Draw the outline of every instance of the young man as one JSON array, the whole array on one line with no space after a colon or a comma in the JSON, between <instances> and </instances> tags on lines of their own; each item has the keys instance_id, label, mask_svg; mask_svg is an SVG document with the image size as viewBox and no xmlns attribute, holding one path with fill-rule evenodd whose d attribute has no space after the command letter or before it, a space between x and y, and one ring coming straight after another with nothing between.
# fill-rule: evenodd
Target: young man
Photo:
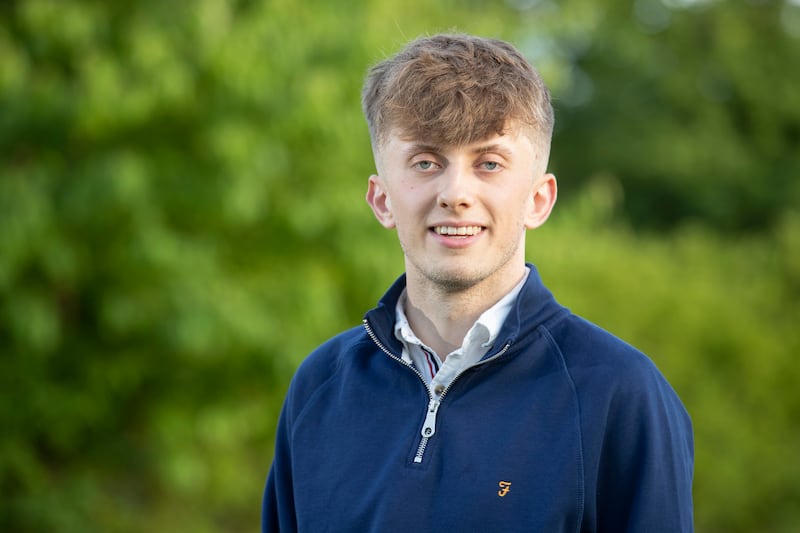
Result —
<instances>
[{"instance_id":1,"label":"young man","mask_svg":"<svg viewBox=\"0 0 800 533\"><path fill-rule=\"evenodd\" d=\"M417 40L370 71L362 95L378 173L369 178L367 200L380 224L396 230L404 254L406 271L358 327L338 335L315 350L299 368L289 390L279 424L274 460L264 493L262 531L406 532L451 531L691 532L693 445L690 419L673 390L645 355L558 304L525 258L525 232L544 224L556 200L556 177L546 172L553 119L549 95L539 76L515 48L504 42L463 35L441 35Z\"/></svg>"}]
</instances>

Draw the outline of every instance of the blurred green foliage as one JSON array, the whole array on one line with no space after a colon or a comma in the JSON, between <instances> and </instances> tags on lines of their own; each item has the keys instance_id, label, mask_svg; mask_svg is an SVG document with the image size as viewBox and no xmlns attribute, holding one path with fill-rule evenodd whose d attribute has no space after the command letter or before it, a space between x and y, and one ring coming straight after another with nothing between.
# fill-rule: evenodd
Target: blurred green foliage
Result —
<instances>
[{"instance_id":1,"label":"blurred green foliage","mask_svg":"<svg viewBox=\"0 0 800 533\"><path fill-rule=\"evenodd\" d=\"M800 466L793 456L800 442L800 370L791 357L800 351L800 185L800 70L800 5L795 1L583 0L431 1L231 0L107 2L95 0L9 0L0 4L0 529L11 532L252 531L258 522L262 484L270 464L274 426L289 377L308 351L333 333L355 324L403 267L394 236L378 227L362 199L373 164L357 95L366 68L419 34L452 29L511 39L539 66L554 92L558 118L551 165L560 177L561 201L549 224L529 236L529 255L562 302L649 352L678 390L694 419L696 434L696 524L700 532L789 532L800 522Z\"/></svg>"}]
</instances>

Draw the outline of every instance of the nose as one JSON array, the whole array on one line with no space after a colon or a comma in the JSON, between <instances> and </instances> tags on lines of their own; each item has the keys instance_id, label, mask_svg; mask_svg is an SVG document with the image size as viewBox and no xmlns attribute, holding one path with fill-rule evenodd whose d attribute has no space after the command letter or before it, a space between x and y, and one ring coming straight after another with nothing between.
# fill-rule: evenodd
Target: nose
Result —
<instances>
[{"instance_id":1,"label":"nose","mask_svg":"<svg viewBox=\"0 0 800 533\"><path fill-rule=\"evenodd\" d=\"M452 165L439 175L440 185L438 196L438 205L443 208L450 209L456 209L470 207L474 201L473 181L470 171Z\"/></svg>"}]
</instances>

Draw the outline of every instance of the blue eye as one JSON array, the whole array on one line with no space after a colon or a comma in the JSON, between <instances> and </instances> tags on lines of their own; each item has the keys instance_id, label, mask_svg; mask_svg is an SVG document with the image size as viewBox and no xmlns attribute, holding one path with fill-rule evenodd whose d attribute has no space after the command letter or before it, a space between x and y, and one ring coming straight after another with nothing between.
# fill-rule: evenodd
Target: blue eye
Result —
<instances>
[{"instance_id":1,"label":"blue eye","mask_svg":"<svg viewBox=\"0 0 800 533\"><path fill-rule=\"evenodd\" d=\"M431 161L423 160L425 161L420 161L416 163L416 166L421 170L428 170L432 168L433 168L434 163Z\"/></svg>"},{"instance_id":2,"label":"blue eye","mask_svg":"<svg viewBox=\"0 0 800 533\"><path fill-rule=\"evenodd\" d=\"M496 162L492 161L487 161L482 163L482 164L486 170L490 170L491 171L496 170L499 166L500 165Z\"/></svg>"}]
</instances>

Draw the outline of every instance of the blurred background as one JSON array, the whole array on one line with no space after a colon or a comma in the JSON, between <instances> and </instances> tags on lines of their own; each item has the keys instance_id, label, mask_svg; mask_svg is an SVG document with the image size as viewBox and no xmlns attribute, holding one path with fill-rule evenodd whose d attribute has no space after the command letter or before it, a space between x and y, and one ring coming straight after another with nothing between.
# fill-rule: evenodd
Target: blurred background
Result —
<instances>
[{"instance_id":1,"label":"blurred background","mask_svg":"<svg viewBox=\"0 0 800 533\"><path fill-rule=\"evenodd\" d=\"M373 162L358 97L366 69L421 34L453 29L511 40L539 68L554 94L557 121L550 169L560 178L559 203L548 224L528 236L528 254L562 303L641 348L653 358L683 399L694 421L696 443L695 508L697 532L790 532L800 523L800 326L800 0L361 0L137 0L6 0L0 3L0 530L11 532L256 531L262 487L270 464L276 420L291 373L311 349L336 332L356 324L403 268L395 235L378 226L363 199Z\"/></svg>"}]
</instances>

